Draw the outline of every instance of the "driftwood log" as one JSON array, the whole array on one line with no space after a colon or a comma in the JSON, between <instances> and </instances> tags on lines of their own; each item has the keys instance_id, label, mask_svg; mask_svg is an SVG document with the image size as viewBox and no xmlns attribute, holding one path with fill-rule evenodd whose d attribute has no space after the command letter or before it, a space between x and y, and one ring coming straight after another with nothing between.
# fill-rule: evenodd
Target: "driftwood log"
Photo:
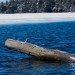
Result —
<instances>
[{"instance_id":1,"label":"driftwood log","mask_svg":"<svg viewBox=\"0 0 75 75\"><path fill-rule=\"evenodd\" d=\"M72 55L66 52L61 51L56 49L57 50L50 49L52 50L48 49L35 45L25 42L22 42L11 39L7 39L9 40L6 40L5 45L7 48L19 51L20 52L26 53L27 54L38 58L39 59L51 61L56 61L69 62L75 62L75 57Z\"/></svg>"}]
</instances>

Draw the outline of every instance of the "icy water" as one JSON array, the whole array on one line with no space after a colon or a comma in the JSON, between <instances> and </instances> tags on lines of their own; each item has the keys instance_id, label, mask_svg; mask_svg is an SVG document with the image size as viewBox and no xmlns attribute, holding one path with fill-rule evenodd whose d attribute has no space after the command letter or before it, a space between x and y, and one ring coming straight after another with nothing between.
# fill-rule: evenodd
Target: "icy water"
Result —
<instances>
[{"instance_id":1,"label":"icy water","mask_svg":"<svg viewBox=\"0 0 75 75\"><path fill-rule=\"evenodd\" d=\"M58 49L75 54L75 22L62 22L60 23L54 23L38 24L27 24L23 25L25 24L13 25L6 25L4 26L0 25L0 75L75 75L75 64L73 63L56 63L49 61L45 62L47 61L42 61L33 59L32 57L22 53L19 53L19 52L7 49L4 44L6 40L7 39L9 38L22 41L25 41L26 38L28 38L28 42L34 44L50 49Z\"/></svg>"}]
</instances>

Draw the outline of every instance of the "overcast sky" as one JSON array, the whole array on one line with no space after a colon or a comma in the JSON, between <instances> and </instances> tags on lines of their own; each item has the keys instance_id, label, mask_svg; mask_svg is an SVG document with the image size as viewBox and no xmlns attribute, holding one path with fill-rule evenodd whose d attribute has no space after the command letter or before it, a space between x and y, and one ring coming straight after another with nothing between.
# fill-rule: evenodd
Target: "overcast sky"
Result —
<instances>
[{"instance_id":1,"label":"overcast sky","mask_svg":"<svg viewBox=\"0 0 75 75\"><path fill-rule=\"evenodd\" d=\"M1 3L3 1L4 2L8 0L0 0Z\"/></svg>"}]
</instances>

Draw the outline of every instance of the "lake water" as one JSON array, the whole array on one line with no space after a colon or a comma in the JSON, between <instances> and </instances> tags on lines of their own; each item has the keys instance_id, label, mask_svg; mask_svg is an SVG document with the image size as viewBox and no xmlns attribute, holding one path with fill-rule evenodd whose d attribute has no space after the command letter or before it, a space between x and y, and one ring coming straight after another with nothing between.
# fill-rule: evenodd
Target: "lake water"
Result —
<instances>
[{"instance_id":1,"label":"lake water","mask_svg":"<svg viewBox=\"0 0 75 75\"><path fill-rule=\"evenodd\" d=\"M32 57L22 53L19 53L19 52L7 49L4 44L6 40L7 39L11 38L12 39L23 41L25 41L26 38L28 38L28 42L34 44L50 49L58 49L75 54L75 22L62 22L58 23L52 23L36 24L27 24L11 25L0 25L0 75L75 75L75 63L56 63L48 61L49 62L37 60L32 58Z\"/></svg>"}]
</instances>

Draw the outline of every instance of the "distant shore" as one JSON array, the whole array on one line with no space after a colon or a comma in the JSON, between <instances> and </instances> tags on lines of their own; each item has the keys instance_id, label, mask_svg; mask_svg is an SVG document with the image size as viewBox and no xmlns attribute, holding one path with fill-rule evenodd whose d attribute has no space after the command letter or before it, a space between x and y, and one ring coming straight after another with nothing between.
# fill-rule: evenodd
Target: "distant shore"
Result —
<instances>
[{"instance_id":1,"label":"distant shore","mask_svg":"<svg viewBox=\"0 0 75 75\"><path fill-rule=\"evenodd\" d=\"M26 13L24 14L0 14L0 25L10 24L8 25L13 24L21 24L24 23L22 24L27 23L43 23L56 22L62 22L71 21L75 21L75 13Z\"/></svg>"}]
</instances>

